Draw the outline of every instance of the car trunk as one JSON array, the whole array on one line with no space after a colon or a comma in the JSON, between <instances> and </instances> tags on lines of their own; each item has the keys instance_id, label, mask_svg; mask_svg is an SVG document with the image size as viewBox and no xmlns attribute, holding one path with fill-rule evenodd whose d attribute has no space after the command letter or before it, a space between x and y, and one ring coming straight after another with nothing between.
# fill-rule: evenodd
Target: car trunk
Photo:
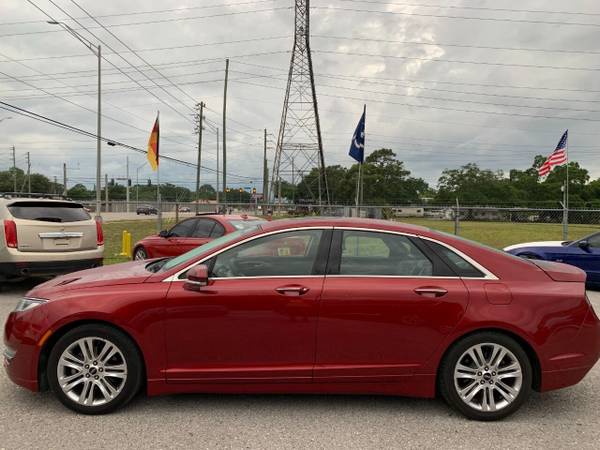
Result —
<instances>
[{"instance_id":1,"label":"car trunk","mask_svg":"<svg viewBox=\"0 0 600 450\"><path fill-rule=\"evenodd\" d=\"M528 261L536 265L548 275L552 280L562 282L586 282L586 274L583 270L571 265L560 263L541 260L529 259Z\"/></svg>"},{"instance_id":2,"label":"car trunk","mask_svg":"<svg viewBox=\"0 0 600 450\"><path fill-rule=\"evenodd\" d=\"M68 202L19 201L7 206L16 225L18 241L18 250L24 252L65 252L81 250L91 250L97 248L97 231L95 222L81 205Z\"/></svg>"}]
</instances>

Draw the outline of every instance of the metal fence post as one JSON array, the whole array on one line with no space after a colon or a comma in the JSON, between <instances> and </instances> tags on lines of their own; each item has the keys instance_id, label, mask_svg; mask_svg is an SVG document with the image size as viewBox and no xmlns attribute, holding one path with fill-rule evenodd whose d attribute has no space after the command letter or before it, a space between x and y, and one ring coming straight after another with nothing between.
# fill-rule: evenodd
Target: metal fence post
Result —
<instances>
[{"instance_id":1,"label":"metal fence post","mask_svg":"<svg viewBox=\"0 0 600 450\"><path fill-rule=\"evenodd\" d=\"M454 224L454 233L455 235L459 235L460 228L459 209L459 201L457 196L456 201L455 217Z\"/></svg>"}]
</instances>

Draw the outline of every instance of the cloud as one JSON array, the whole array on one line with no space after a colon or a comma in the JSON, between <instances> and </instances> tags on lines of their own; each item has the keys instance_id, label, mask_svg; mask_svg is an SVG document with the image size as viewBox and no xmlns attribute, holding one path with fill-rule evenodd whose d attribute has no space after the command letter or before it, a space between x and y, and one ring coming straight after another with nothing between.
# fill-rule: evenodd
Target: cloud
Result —
<instances>
[{"instance_id":1,"label":"cloud","mask_svg":"<svg viewBox=\"0 0 600 450\"><path fill-rule=\"evenodd\" d=\"M566 127L570 129L570 155L591 172L592 178L600 177L600 165L596 158L600 113L600 55L576 52L596 52L597 28L591 27L440 18L388 13L401 13L599 23L598 17L416 7L330 0L312 0L311 28L314 69L327 164L349 164L348 143L365 102L367 106L367 151L390 146L413 173L435 185L441 171L472 161L491 169L528 168L534 155L550 153ZM228 94L228 179L233 186L248 186L251 177L261 186L263 128L269 130L270 166L281 116L292 41L294 15L291 0L218 2L182 2L177 0L120 2L77 1L122 40L160 72L147 65L101 28L89 29L104 41L103 51L109 61L149 90L142 89L108 63L103 63L103 135L144 149L157 109L161 109L162 152L187 161L196 161L196 139L190 119L195 102L206 102L208 126L204 137L203 164L215 168L216 137L210 128L221 127L224 59L230 57L230 82ZM96 128L95 56L69 34L45 23L46 17L22 0L4 0L1 5L0 50L0 72L28 82L29 86L0 74L0 96L3 100L93 132ZM9 166L8 148L15 144L21 163L26 152L30 151L34 171L61 178L63 162L73 169L72 181L93 185L95 173L95 141L23 117L0 122L0 165ZM143 156L114 147L103 146L103 171L111 178L124 177L125 157L129 154L132 172L141 165L140 177L150 177ZM194 170L165 162L161 178L191 187L195 182ZM567 8L558 1L533 0L513 8L543 10ZM33 1L61 21L67 17L45 0ZM591 11L588 1L569 2L570 11ZM85 15L70 2L57 3L76 18ZM557 53L476 47L560 49ZM216 182L213 171L202 171L202 182ZM109 48L113 48L140 70L135 70ZM535 66L584 68L597 70L569 70ZM169 9L178 10L158 13L128 14ZM474 6L473 2L459 1L452 5ZM89 18L80 20L87 27L95 26ZM380 11L384 13L355 12L348 9ZM52 97L31 86L65 98ZM476 4L498 8L494 2ZM163 75L179 86L174 88ZM149 78L163 87L158 89Z\"/></svg>"}]
</instances>

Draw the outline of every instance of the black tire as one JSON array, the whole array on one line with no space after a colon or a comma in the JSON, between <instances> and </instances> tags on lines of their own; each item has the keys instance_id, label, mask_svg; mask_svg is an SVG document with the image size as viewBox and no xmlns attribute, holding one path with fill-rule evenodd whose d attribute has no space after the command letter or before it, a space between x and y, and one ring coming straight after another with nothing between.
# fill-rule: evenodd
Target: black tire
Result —
<instances>
[{"instance_id":1,"label":"black tire","mask_svg":"<svg viewBox=\"0 0 600 450\"><path fill-rule=\"evenodd\" d=\"M77 412L90 415L96 415L109 413L127 404L139 391L142 384L142 379L144 372L142 358L137 348L130 338L122 332L112 327L101 324L86 324L69 331L57 341L50 353L47 366L47 379L51 389L63 405ZM59 384L57 371L60 358L64 351L79 339L87 337L104 339L117 346L121 353L126 364L126 376L120 392L113 398L105 403L96 405L83 405L74 400L65 393ZM99 392L99 388L91 388L97 393Z\"/></svg>"},{"instance_id":2,"label":"black tire","mask_svg":"<svg viewBox=\"0 0 600 450\"><path fill-rule=\"evenodd\" d=\"M502 419L517 411L530 394L532 389L532 365L526 353L520 344L512 338L501 333L489 331L473 334L462 339L454 344L444 357L439 369L439 389L442 396L449 405L470 419L482 421L490 421ZM495 344L504 347L514 356L520 365L522 377L518 393L512 402L495 411L485 411L475 408L463 401L458 392L454 377L454 368L469 349L478 344ZM485 393L485 387L489 388L491 392L495 391L485 383L484 392L480 393L482 400ZM499 391L488 395L499 396ZM478 372L474 375L478 376L482 372ZM475 383L475 387L480 388Z\"/></svg>"},{"instance_id":3,"label":"black tire","mask_svg":"<svg viewBox=\"0 0 600 450\"><path fill-rule=\"evenodd\" d=\"M148 258L148 254L144 247L139 246L141 247L136 247L133 252L132 259L135 260L143 260ZM136 257L138 255L141 257Z\"/></svg>"}]
</instances>

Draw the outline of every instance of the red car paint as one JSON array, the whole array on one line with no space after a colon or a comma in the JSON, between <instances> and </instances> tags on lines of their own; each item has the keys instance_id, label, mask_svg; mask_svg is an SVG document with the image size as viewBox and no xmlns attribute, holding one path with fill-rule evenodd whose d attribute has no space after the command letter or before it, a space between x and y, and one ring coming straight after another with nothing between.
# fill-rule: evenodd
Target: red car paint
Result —
<instances>
[{"instance_id":1,"label":"red car paint","mask_svg":"<svg viewBox=\"0 0 600 450\"><path fill-rule=\"evenodd\" d=\"M600 322L585 295L584 277L581 271L555 263L545 263L543 268L529 262L461 239L416 226L374 220L317 218L263 223L259 228L237 238L237 242L257 235L304 227L334 229L355 228L408 234L421 240L431 239L453 247L488 269L495 277L417 277L316 275L289 277L249 277L210 279L210 284L197 291L185 290L183 280L166 281L190 265L232 244L214 247L198 255L189 263L154 273L146 271L147 260L132 262L83 271L56 278L33 289L26 296L47 299L47 303L28 311L10 314L5 327L4 343L16 354L4 362L9 376L16 384L38 391L48 349L61 333L82 321L103 321L121 329L133 339L144 356L148 395L189 392L375 393L429 397L435 396L437 370L444 353L458 339L477 330L500 330L518 339L530 354L535 370L535 387L542 392L578 383L600 357ZM428 292L447 292L442 296L419 294L421 288Z\"/></svg>"},{"instance_id":2,"label":"red car paint","mask_svg":"<svg viewBox=\"0 0 600 450\"><path fill-rule=\"evenodd\" d=\"M203 245L217 237L236 231L237 229L234 223L247 223L251 225L258 221L263 221L264 219L252 216L245 215L229 215L207 214L184 219L167 231L172 231L176 226L189 221L195 221L208 222L214 224L216 223L215 228L220 226L218 234L213 228L213 236L208 233L198 233L192 236L183 236L171 235L164 237L157 235L152 235L142 239L134 245L134 255L136 249L143 248L146 252L148 258L165 257L177 256L201 245Z\"/></svg>"}]
</instances>

